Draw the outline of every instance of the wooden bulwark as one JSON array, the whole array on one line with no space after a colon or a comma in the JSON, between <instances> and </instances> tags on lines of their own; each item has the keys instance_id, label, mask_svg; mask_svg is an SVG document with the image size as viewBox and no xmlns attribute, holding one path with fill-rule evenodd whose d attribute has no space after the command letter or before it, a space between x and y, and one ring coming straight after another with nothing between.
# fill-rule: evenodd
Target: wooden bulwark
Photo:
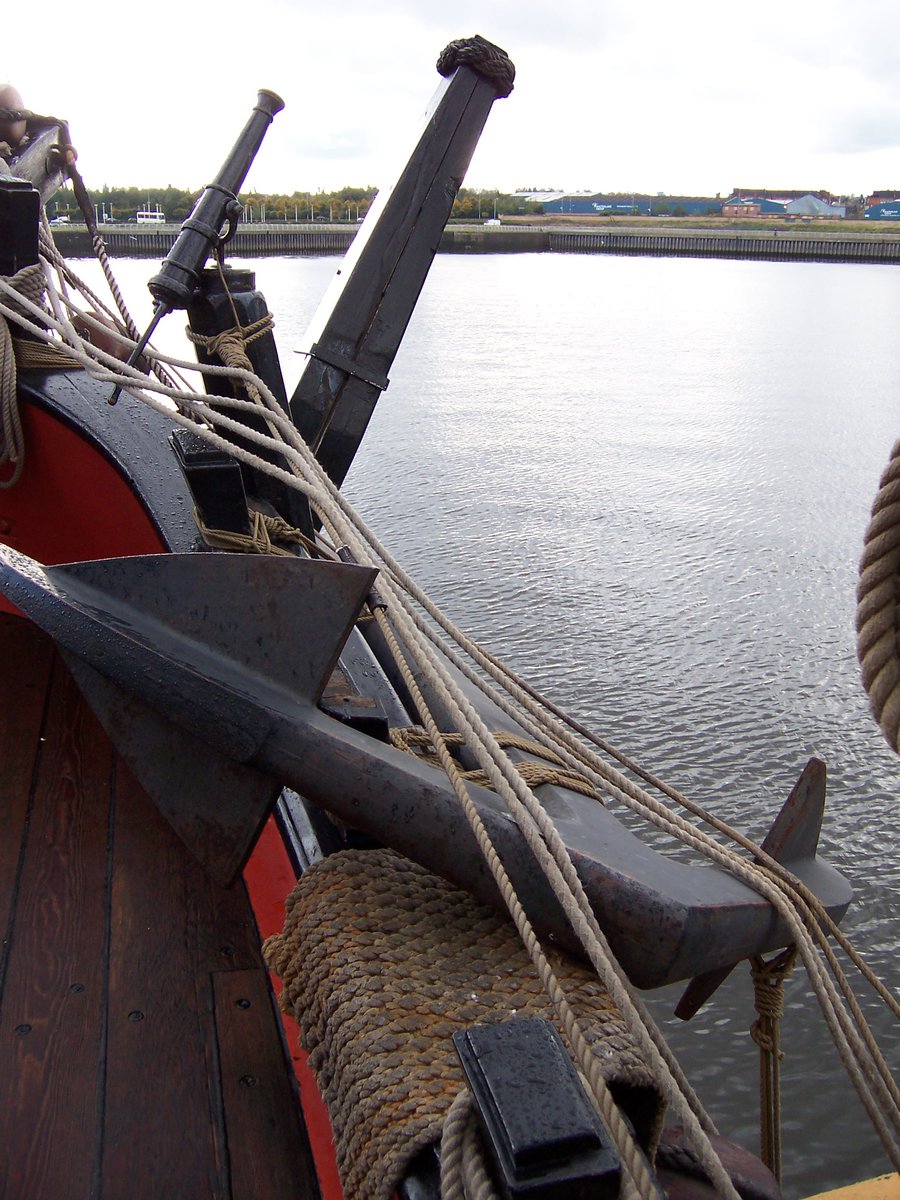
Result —
<instances>
[{"instance_id":1,"label":"wooden bulwark","mask_svg":"<svg viewBox=\"0 0 900 1200\"><path fill-rule=\"evenodd\" d=\"M22 618L0 615L0 924L0 1190L4 1200L161 1200L312 1200L319 1195L290 1067L259 949L259 938L243 882L227 889L212 883L168 827L120 761L48 641Z\"/></svg>"}]
</instances>

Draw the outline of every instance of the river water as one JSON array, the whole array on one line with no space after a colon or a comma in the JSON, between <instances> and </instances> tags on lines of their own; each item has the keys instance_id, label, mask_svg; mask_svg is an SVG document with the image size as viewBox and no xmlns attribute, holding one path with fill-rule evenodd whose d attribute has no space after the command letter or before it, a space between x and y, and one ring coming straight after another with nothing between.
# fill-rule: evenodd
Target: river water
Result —
<instances>
[{"instance_id":1,"label":"river water","mask_svg":"<svg viewBox=\"0 0 900 1200\"><path fill-rule=\"evenodd\" d=\"M723 817L761 839L810 754L827 760L830 799L821 846L857 889L845 926L874 969L896 989L900 907L897 821L900 765L869 717L855 658L855 573L871 503L900 422L900 270L883 266L551 255L438 256L346 489L363 515L446 612L584 722ZM800 971L789 981L783 1032L785 1187L789 1195L807 1194L889 1169L829 1039ZM722 1133L756 1149L757 1053L746 1032L754 1016L748 974L741 968L691 1024L670 1017L681 987L655 994L649 1002ZM251 262L271 307L289 391L303 364L293 350L339 259L295 258ZM864 1001L890 1063L897 1064L900 1042L890 1017ZM116 268L141 309L143 283L155 264L122 261Z\"/></svg>"}]
</instances>

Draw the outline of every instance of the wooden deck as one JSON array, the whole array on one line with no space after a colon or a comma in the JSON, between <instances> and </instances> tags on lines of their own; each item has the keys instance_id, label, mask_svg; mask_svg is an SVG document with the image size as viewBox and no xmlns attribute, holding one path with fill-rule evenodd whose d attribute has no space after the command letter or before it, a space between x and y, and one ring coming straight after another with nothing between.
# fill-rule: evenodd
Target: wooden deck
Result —
<instances>
[{"instance_id":1,"label":"wooden deck","mask_svg":"<svg viewBox=\"0 0 900 1200\"><path fill-rule=\"evenodd\" d=\"M319 1197L291 1072L260 952L257 929L243 883L226 890L210 882L159 815L115 753L47 639L22 618L0 614L0 1192L4 1200L298 1200Z\"/></svg>"}]
</instances>

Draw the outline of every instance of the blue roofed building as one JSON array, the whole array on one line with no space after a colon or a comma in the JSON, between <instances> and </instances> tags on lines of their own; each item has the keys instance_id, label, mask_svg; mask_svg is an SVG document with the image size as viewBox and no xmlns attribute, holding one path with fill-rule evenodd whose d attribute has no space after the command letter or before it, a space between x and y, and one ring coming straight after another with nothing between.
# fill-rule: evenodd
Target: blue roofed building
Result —
<instances>
[{"instance_id":1,"label":"blue roofed building","mask_svg":"<svg viewBox=\"0 0 900 1200\"><path fill-rule=\"evenodd\" d=\"M864 218L872 220L900 220L900 192L894 191L878 191L873 193L865 200L865 207Z\"/></svg>"},{"instance_id":2,"label":"blue roofed building","mask_svg":"<svg viewBox=\"0 0 900 1200\"><path fill-rule=\"evenodd\" d=\"M515 193L515 197L541 204L545 214L566 214L600 216L656 215L719 215L723 203L719 197L697 197L671 196L661 193L653 195L634 193L573 193L528 191Z\"/></svg>"}]
</instances>

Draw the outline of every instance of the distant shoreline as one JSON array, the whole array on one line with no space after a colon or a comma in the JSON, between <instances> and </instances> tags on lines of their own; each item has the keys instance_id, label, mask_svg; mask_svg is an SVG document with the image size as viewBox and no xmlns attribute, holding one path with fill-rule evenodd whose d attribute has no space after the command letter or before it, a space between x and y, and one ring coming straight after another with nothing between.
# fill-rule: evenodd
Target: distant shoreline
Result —
<instances>
[{"instance_id":1,"label":"distant shoreline","mask_svg":"<svg viewBox=\"0 0 900 1200\"><path fill-rule=\"evenodd\" d=\"M578 219L548 220L505 218L498 223L449 222L438 249L445 253L595 253L757 259L784 261L838 261L900 264L900 222L879 223L878 230L863 222L758 222L681 218ZM278 223L241 225L225 251L230 258L343 253L350 245L359 227L356 223ZM180 229L176 224L105 224L101 231L111 257L165 258ZM52 228L61 252L73 257L91 257L94 251L86 226L72 223Z\"/></svg>"}]
</instances>

